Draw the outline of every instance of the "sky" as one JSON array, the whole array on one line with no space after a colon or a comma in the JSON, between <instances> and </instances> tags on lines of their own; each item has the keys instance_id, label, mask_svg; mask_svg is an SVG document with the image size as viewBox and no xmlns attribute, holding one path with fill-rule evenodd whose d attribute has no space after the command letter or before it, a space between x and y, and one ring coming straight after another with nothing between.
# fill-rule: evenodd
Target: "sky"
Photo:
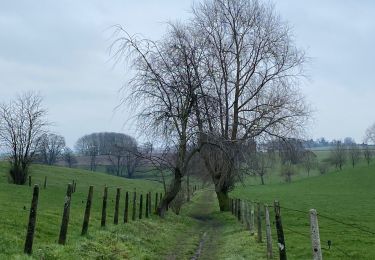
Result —
<instances>
[{"instance_id":1,"label":"sky","mask_svg":"<svg viewBox=\"0 0 375 260\"><path fill-rule=\"evenodd\" d=\"M68 147L73 147L77 139L86 134L103 131L120 132L140 137L127 109L117 109L122 95L120 89L129 77L129 71L123 63L115 64L109 53L109 47L112 41L113 26L119 24L132 34L140 34L145 37L157 40L164 34L166 21L183 21L190 16L189 9L194 1L188 0L140 0L136 1L126 0L82 0L38 1L18 0L10 1L0 0L0 102L6 102L22 92L31 90L38 91L43 97L44 106L48 109L48 119L52 122L51 131L65 136ZM365 0L358 1L354 0L284 0L274 2L278 13L292 28L297 46L305 50L310 60L306 67L308 78L302 82L301 88L314 112L313 121L308 128L308 136L315 139L323 136L329 139L352 137L358 142L362 142L365 130L375 121L374 115L375 107L375 84L373 78L375 63L375 1Z\"/></svg>"}]
</instances>

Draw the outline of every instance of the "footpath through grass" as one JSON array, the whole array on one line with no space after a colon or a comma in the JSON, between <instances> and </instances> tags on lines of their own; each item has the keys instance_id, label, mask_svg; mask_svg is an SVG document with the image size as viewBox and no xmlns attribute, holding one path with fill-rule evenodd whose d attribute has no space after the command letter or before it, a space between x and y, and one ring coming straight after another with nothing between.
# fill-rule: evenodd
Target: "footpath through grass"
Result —
<instances>
[{"instance_id":1,"label":"footpath through grass","mask_svg":"<svg viewBox=\"0 0 375 260\"><path fill-rule=\"evenodd\" d=\"M282 215L288 258L293 259L311 259L310 225L308 211L313 208L318 210L321 241L323 249L323 258L328 259L375 259L375 203L375 165L368 166L362 163L354 168L347 166L342 172L334 171L327 174L297 181L290 184L276 184L241 187L237 187L231 194L231 196L245 199L258 201L272 205L275 199L280 200ZM275 227L273 226L273 233L274 249L276 249L276 237ZM328 241L332 242L329 250Z\"/></svg>"}]
</instances>

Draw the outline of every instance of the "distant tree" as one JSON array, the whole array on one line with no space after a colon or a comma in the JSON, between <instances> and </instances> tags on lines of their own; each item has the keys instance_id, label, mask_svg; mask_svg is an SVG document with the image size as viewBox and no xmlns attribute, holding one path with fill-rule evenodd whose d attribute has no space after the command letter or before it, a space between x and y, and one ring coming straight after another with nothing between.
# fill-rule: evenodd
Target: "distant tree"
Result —
<instances>
[{"instance_id":1,"label":"distant tree","mask_svg":"<svg viewBox=\"0 0 375 260\"><path fill-rule=\"evenodd\" d=\"M361 151L360 148L357 144L353 143L351 143L348 147L348 155L351 162L353 169L357 163L360 159L361 155Z\"/></svg>"},{"instance_id":2,"label":"distant tree","mask_svg":"<svg viewBox=\"0 0 375 260\"><path fill-rule=\"evenodd\" d=\"M78 163L76 157L73 152L69 147L65 147L63 152L62 157L65 162L68 166L70 168L72 168L74 164Z\"/></svg>"},{"instance_id":3,"label":"distant tree","mask_svg":"<svg viewBox=\"0 0 375 260\"><path fill-rule=\"evenodd\" d=\"M20 95L15 99L6 104L5 103L0 105L0 141L4 146L9 154L10 168L10 176L13 183L21 185L26 182L29 170L29 167L33 160L38 146L38 142L43 135L47 132L46 128L48 124L46 117L47 112L42 106L42 98L37 94L33 92L28 92Z\"/></svg>"},{"instance_id":4,"label":"distant tree","mask_svg":"<svg viewBox=\"0 0 375 260\"><path fill-rule=\"evenodd\" d=\"M372 125L366 130L365 135L365 143L371 143L375 144L375 123Z\"/></svg>"},{"instance_id":5,"label":"distant tree","mask_svg":"<svg viewBox=\"0 0 375 260\"><path fill-rule=\"evenodd\" d=\"M85 156L89 156L90 160L90 170L92 171L96 171L97 163L96 164L96 159L99 154L99 144L97 136L97 134L89 134L91 135L86 135L78 139L75 146L76 151L80 154Z\"/></svg>"},{"instance_id":6,"label":"distant tree","mask_svg":"<svg viewBox=\"0 0 375 260\"><path fill-rule=\"evenodd\" d=\"M296 174L296 170L295 165L294 165L290 162L286 162L282 165L281 170L281 176L284 177L284 178L287 183L291 183L292 179L292 176Z\"/></svg>"},{"instance_id":7,"label":"distant tree","mask_svg":"<svg viewBox=\"0 0 375 260\"><path fill-rule=\"evenodd\" d=\"M272 169L272 160L267 152L257 152L254 159L254 163L252 168L254 173L261 178L261 184L264 185L265 185L264 177L268 172L271 167Z\"/></svg>"},{"instance_id":8,"label":"distant tree","mask_svg":"<svg viewBox=\"0 0 375 260\"><path fill-rule=\"evenodd\" d=\"M368 165L369 165L371 161L373 156L373 152L368 145L365 145L364 149L363 150L363 154L366 161Z\"/></svg>"},{"instance_id":9,"label":"distant tree","mask_svg":"<svg viewBox=\"0 0 375 260\"><path fill-rule=\"evenodd\" d=\"M347 137L345 138L344 139L344 145L349 146L357 143L355 141L352 137Z\"/></svg>"},{"instance_id":10,"label":"distant tree","mask_svg":"<svg viewBox=\"0 0 375 260\"><path fill-rule=\"evenodd\" d=\"M340 141L334 141L333 143L334 145L331 150L331 156L330 154L331 163L335 165L336 169L342 170L342 168L345 163L347 159L347 150L344 144Z\"/></svg>"},{"instance_id":11,"label":"distant tree","mask_svg":"<svg viewBox=\"0 0 375 260\"><path fill-rule=\"evenodd\" d=\"M329 163L325 161L321 162L320 163L319 161L318 166L319 173L323 175L324 174L328 171L329 167Z\"/></svg>"},{"instance_id":12,"label":"distant tree","mask_svg":"<svg viewBox=\"0 0 375 260\"><path fill-rule=\"evenodd\" d=\"M306 170L308 174L308 176L310 175L310 171L313 169L317 167L317 158L316 154L309 150L307 150L303 153L302 158L302 164Z\"/></svg>"},{"instance_id":13,"label":"distant tree","mask_svg":"<svg viewBox=\"0 0 375 260\"><path fill-rule=\"evenodd\" d=\"M38 153L42 160L44 164L52 165L56 163L57 159L62 153L65 147L65 138L62 136L51 133L47 134L43 134L39 140Z\"/></svg>"}]
</instances>

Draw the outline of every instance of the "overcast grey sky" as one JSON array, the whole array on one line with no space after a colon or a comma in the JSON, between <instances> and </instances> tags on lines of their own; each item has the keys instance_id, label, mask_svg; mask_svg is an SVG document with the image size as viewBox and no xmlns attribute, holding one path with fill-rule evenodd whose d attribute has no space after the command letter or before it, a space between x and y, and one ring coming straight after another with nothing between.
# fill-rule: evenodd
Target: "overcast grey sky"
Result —
<instances>
[{"instance_id":1,"label":"overcast grey sky","mask_svg":"<svg viewBox=\"0 0 375 260\"><path fill-rule=\"evenodd\" d=\"M49 112L49 119L54 122L52 130L64 136L71 147L81 135L101 131L114 131L135 135L135 127L129 123L128 116L120 111L115 113L114 109L119 103L119 89L126 82L127 72L122 65L114 67L108 53L108 48L111 42L109 26L120 24L132 33L138 33L156 40L164 33L164 22L171 20L185 20L188 16L192 0L141 0L135 1L127 0L95 1L91 0L29 1L10 1L0 0L0 101L6 101L25 90L38 90L44 98L44 103ZM365 0L312 0L308 1L292 0L275 1L278 12L293 27L297 45L305 49L312 60L307 68L310 80L303 83L303 90L315 111L315 120L308 132L313 139L324 136L330 139L350 136L360 143L366 128L375 121L373 114L375 91L373 76L375 65L375 1Z\"/></svg>"}]
</instances>

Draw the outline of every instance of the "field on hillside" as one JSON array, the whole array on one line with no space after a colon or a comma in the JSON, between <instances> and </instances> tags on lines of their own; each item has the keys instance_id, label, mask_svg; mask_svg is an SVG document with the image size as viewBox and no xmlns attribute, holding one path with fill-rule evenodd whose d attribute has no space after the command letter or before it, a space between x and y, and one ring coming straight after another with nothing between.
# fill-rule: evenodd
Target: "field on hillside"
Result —
<instances>
[{"instance_id":1,"label":"field on hillside","mask_svg":"<svg viewBox=\"0 0 375 260\"><path fill-rule=\"evenodd\" d=\"M232 197L238 197L271 205L275 199L280 201L286 243L288 258L293 259L311 259L311 251L309 215L308 211L314 207L318 212L321 241L323 249L323 258L328 259L374 259L375 253L374 245L375 241L375 209L374 205L375 195L375 165L368 166L364 162L353 168L347 164L342 171L332 170L324 175L319 175L309 178L298 179L289 184L280 182L267 185L238 186L231 194ZM276 231L273 226L273 233L274 251L277 252ZM328 241L332 242L329 250ZM274 220L273 210L272 216Z\"/></svg>"},{"instance_id":2,"label":"field on hillside","mask_svg":"<svg viewBox=\"0 0 375 260\"><path fill-rule=\"evenodd\" d=\"M58 167L53 167L38 165L34 165L31 169L32 183L40 185L40 192L37 216L36 233L34 240L34 254L42 257L45 254L52 248L58 248L56 241L58 238L67 184L72 182L73 178L77 183L76 192L72 195L72 200L67 242L68 246L79 242L87 194L89 185L94 185L94 192L89 231L89 237L92 232L100 231L100 224L103 189L106 184L109 188L108 193L108 199L107 222L109 226L113 225L115 191L117 187L121 187L120 216L120 224L123 220L124 200L126 190L132 193L135 189L139 195L141 193L145 194L150 191L153 193L162 191L162 185L157 182L140 180L130 180L107 175L100 173L93 173L88 171ZM0 165L0 229L2 233L0 237L0 259L4 259L7 256L22 255L30 206L32 195L32 187L25 186L16 186L7 182L7 163L3 162ZM47 188L43 190L43 184L45 176L47 176ZM152 204L154 204L154 194L153 199Z\"/></svg>"}]
</instances>

